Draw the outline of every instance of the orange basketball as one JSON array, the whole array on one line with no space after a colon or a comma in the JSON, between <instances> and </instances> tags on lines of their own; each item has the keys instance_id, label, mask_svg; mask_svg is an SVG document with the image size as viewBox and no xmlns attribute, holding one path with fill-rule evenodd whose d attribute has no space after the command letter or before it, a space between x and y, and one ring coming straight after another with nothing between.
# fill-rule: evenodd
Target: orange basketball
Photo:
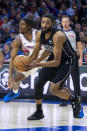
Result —
<instances>
[{"instance_id":1,"label":"orange basketball","mask_svg":"<svg viewBox=\"0 0 87 131\"><path fill-rule=\"evenodd\" d=\"M20 72L24 72L24 66L27 64L29 64L29 57L24 55L20 55L15 57L13 62L13 66L15 70Z\"/></svg>"}]
</instances>

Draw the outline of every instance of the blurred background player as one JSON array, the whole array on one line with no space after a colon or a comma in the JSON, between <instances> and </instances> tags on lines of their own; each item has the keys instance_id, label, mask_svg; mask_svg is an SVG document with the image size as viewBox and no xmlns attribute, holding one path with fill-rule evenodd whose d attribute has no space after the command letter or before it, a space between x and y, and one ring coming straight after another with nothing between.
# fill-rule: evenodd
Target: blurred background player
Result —
<instances>
[{"instance_id":1,"label":"blurred background player","mask_svg":"<svg viewBox=\"0 0 87 131\"><path fill-rule=\"evenodd\" d=\"M79 66L82 66L83 62L83 48L82 44L80 40L79 33L70 27L70 20L68 16L64 16L62 19L62 23L61 21L62 25L62 31L64 32L71 43L72 46L75 52L77 53L77 49L79 54L79 55L80 56L76 55L74 65L73 64L71 74L72 78L74 87L74 92L75 96L80 96L80 79L79 75L80 77L79 72ZM63 102L59 105L62 106L67 106L67 101L61 101Z\"/></svg>"},{"instance_id":2,"label":"blurred background player","mask_svg":"<svg viewBox=\"0 0 87 131\"><path fill-rule=\"evenodd\" d=\"M24 51L27 50L29 51L29 54L31 54L34 46L35 44L35 38L36 30L32 29L34 24L34 21L32 16L28 17L30 18L24 18L20 20L19 25L19 32L20 32L19 34L13 42L12 45L11 57L10 61L9 70L9 74L8 85L11 89L12 87L12 91L3 98L3 101L6 102L10 101L14 98L18 97L20 94L19 88L20 82L23 79L28 76L28 73L25 73L25 74L18 72L13 78L13 73L14 69L13 66L13 62L14 58L18 55L19 50L24 49Z\"/></svg>"}]
</instances>

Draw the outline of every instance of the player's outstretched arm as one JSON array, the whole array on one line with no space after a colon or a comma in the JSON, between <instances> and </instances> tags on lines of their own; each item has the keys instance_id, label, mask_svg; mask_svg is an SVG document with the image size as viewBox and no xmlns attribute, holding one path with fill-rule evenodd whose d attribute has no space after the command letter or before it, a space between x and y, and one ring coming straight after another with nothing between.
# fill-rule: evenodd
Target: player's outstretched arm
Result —
<instances>
[{"instance_id":1,"label":"player's outstretched arm","mask_svg":"<svg viewBox=\"0 0 87 131\"><path fill-rule=\"evenodd\" d=\"M77 44L79 52L80 57L79 62L79 66L82 66L83 62L83 46L81 41L80 41L78 42L77 43Z\"/></svg>"},{"instance_id":2,"label":"player's outstretched arm","mask_svg":"<svg viewBox=\"0 0 87 131\"><path fill-rule=\"evenodd\" d=\"M9 66L9 76L8 85L11 89L10 84L12 81L12 76L14 68L13 67L13 61L14 59L17 55L19 48L20 50L20 45L21 45L20 41L17 37L13 42L12 44L13 46L11 52L11 54Z\"/></svg>"}]
</instances>

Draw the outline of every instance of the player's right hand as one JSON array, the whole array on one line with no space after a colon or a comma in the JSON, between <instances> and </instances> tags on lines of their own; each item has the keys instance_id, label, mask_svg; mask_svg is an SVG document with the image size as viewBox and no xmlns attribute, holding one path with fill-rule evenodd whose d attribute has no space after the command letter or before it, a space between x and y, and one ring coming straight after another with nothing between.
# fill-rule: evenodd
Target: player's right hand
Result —
<instances>
[{"instance_id":1,"label":"player's right hand","mask_svg":"<svg viewBox=\"0 0 87 131\"><path fill-rule=\"evenodd\" d=\"M8 86L9 88L13 88L13 78L9 78L8 81Z\"/></svg>"}]
</instances>

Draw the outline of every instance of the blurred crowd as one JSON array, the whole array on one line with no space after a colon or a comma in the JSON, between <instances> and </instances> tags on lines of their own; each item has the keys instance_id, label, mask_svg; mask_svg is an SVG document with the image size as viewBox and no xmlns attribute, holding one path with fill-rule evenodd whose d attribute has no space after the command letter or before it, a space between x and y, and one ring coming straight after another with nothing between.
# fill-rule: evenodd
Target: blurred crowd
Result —
<instances>
[{"instance_id":1,"label":"blurred crowd","mask_svg":"<svg viewBox=\"0 0 87 131\"><path fill-rule=\"evenodd\" d=\"M87 0L0 0L0 68L2 67L3 63L3 61L9 61L10 59L10 53L12 46L12 42L15 38L19 32L18 29L18 25L21 18L26 17L32 16L36 22L35 27L33 28L40 29L40 24L41 18L43 14L47 14L52 13L54 16L56 22L55 26L57 29L61 29L61 18L65 15L69 16L71 20L71 27L77 30L81 39L83 46L83 63L86 63L87 61ZM27 55L29 52L25 49L21 48L23 49L18 53Z\"/></svg>"}]
</instances>

